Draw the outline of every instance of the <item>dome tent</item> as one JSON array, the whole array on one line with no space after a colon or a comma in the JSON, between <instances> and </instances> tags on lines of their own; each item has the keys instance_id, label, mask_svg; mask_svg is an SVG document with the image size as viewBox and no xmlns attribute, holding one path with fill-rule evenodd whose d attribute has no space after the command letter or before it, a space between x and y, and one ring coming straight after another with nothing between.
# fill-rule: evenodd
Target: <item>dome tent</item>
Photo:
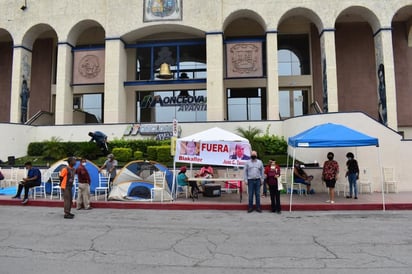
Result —
<instances>
[{"instance_id":1,"label":"dome tent","mask_svg":"<svg viewBox=\"0 0 412 274\"><path fill-rule=\"evenodd\" d=\"M159 163L152 161L143 161L139 160L130 162L123 167L118 173L116 177L114 178L112 188L109 195L109 200L123 200L146 201L150 201L151 197L150 193L154 182L154 171L161 171L166 173L166 183L164 193L164 200L171 200L170 190L172 185L173 178L173 174L169 171L167 167Z\"/></svg>"}]
</instances>

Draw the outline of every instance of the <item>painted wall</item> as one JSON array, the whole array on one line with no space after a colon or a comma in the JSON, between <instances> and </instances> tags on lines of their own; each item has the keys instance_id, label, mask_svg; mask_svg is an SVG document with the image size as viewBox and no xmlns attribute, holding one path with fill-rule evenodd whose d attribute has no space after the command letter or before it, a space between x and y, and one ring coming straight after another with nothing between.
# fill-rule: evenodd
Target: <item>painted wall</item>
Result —
<instances>
[{"instance_id":1,"label":"painted wall","mask_svg":"<svg viewBox=\"0 0 412 274\"><path fill-rule=\"evenodd\" d=\"M352 23L348 24L336 24L336 53L337 67L338 95L339 111L363 111L374 118L378 120L377 78L376 73L377 69L375 59L375 54L373 36L372 30L368 24L364 23Z\"/></svg>"},{"instance_id":2,"label":"painted wall","mask_svg":"<svg viewBox=\"0 0 412 274\"><path fill-rule=\"evenodd\" d=\"M13 53L12 42L4 42L0 44L0 99L1 97L0 104L0 122L8 122L10 119L10 105L11 93L10 94L11 87L11 83L12 65Z\"/></svg>"},{"instance_id":3,"label":"painted wall","mask_svg":"<svg viewBox=\"0 0 412 274\"><path fill-rule=\"evenodd\" d=\"M394 53L395 73L397 104L397 110L398 122L400 126L412 126L412 113L411 109L412 95L411 89L412 85L412 70L409 68L412 63L412 47L408 47L408 37L407 35L408 31L405 23L395 23L392 25L393 29L393 43Z\"/></svg>"}]
</instances>

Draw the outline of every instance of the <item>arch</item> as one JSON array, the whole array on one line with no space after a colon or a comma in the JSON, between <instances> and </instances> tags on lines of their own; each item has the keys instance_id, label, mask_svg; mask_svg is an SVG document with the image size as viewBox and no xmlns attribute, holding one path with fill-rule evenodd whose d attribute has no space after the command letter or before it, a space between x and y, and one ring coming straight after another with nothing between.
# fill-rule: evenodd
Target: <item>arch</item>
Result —
<instances>
[{"instance_id":1,"label":"arch","mask_svg":"<svg viewBox=\"0 0 412 274\"><path fill-rule=\"evenodd\" d=\"M264 31L268 30L267 29L267 25L263 18L258 14L254 11L246 9L241 9L243 10L238 10L229 14L225 19L222 28L225 31L228 27L230 24L239 19L245 18L249 19L258 23L263 30Z\"/></svg>"},{"instance_id":2,"label":"arch","mask_svg":"<svg viewBox=\"0 0 412 274\"><path fill-rule=\"evenodd\" d=\"M376 14L371 10L365 7L361 6L351 6L341 11L339 15L336 18L335 25L336 23L357 22L364 22L364 21L368 22L372 29L373 33L377 31L381 28L381 24Z\"/></svg>"},{"instance_id":3,"label":"arch","mask_svg":"<svg viewBox=\"0 0 412 274\"><path fill-rule=\"evenodd\" d=\"M93 28L100 28L104 30L104 27L98 22L94 20L84 20L75 24L71 29L67 37L67 42L72 45L76 45L80 36L86 31Z\"/></svg>"},{"instance_id":4,"label":"arch","mask_svg":"<svg viewBox=\"0 0 412 274\"><path fill-rule=\"evenodd\" d=\"M199 29L191 27L175 24L157 24L149 26L133 30L121 36L122 39L127 43L135 43L137 39L150 40L154 40L158 38L165 39L169 37L172 39L180 38L178 39L187 38L201 38L205 37L205 32Z\"/></svg>"},{"instance_id":5,"label":"arch","mask_svg":"<svg viewBox=\"0 0 412 274\"><path fill-rule=\"evenodd\" d=\"M406 24L406 35L409 47L412 47L412 5L410 5L401 8L395 12L394 16L392 18L392 24L395 22L405 22Z\"/></svg>"},{"instance_id":6,"label":"arch","mask_svg":"<svg viewBox=\"0 0 412 274\"><path fill-rule=\"evenodd\" d=\"M23 46L31 50L36 39L40 37L44 38L49 37L53 37L58 38L57 34L54 28L47 24L41 23L31 27L23 36L22 45Z\"/></svg>"},{"instance_id":7,"label":"arch","mask_svg":"<svg viewBox=\"0 0 412 274\"><path fill-rule=\"evenodd\" d=\"M10 33L6 29L0 28L0 43L5 42L13 42L13 38Z\"/></svg>"},{"instance_id":8,"label":"arch","mask_svg":"<svg viewBox=\"0 0 412 274\"><path fill-rule=\"evenodd\" d=\"M302 17L307 19L316 25L317 28L319 33L323 30L324 26L322 21L320 17L312 10L307 8L300 7L298 8L294 8L290 10L283 14L279 20L278 27L284 22L289 19L296 17Z\"/></svg>"}]
</instances>

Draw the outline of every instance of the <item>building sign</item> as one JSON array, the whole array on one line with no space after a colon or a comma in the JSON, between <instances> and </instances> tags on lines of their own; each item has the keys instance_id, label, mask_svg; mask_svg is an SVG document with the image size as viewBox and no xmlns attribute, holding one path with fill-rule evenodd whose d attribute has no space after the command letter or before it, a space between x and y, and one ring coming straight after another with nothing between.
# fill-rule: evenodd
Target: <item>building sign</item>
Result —
<instances>
[{"instance_id":1,"label":"building sign","mask_svg":"<svg viewBox=\"0 0 412 274\"><path fill-rule=\"evenodd\" d=\"M100 84L104 83L105 67L105 53L104 48L100 50L84 50L74 51L73 77L73 84L77 85L86 84Z\"/></svg>"},{"instance_id":2,"label":"building sign","mask_svg":"<svg viewBox=\"0 0 412 274\"><path fill-rule=\"evenodd\" d=\"M244 42L245 43L228 43L226 46L226 52L227 76L228 78L249 77L263 77L262 50L262 43L258 42L252 42L248 43Z\"/></svg>"},{"instance_id":3,"label":"building sign","mask_svg":"<svg viewBox=\"0 0 412 274\"><path fill-rule=\"evenodd\" d=\"M145 0L144 3L143 21L146 22L154 21L173 20L182 20L182 0Z\"/></svg>"},{"instance_id":4,"label":"building sign","mask_svg":"<svg viewBox=\"0 0 412 274\"><path fill-rule=\"evenodd\" d=\"M182 111L180 112L189 111L207 111L207 100L206 96L184 96L186 97L180 96L170 96L150 95L146 95L141 102L140 107L144 109L156 107L178 107L177 111Z\"/></svg>"}]
</instances>

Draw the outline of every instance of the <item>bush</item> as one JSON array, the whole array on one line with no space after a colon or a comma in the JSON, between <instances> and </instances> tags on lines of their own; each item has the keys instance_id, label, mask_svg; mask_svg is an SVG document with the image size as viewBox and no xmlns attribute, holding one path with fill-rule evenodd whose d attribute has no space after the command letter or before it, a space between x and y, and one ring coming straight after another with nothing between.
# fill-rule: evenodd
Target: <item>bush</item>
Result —
<instances>
[{"instance_id":1,"label":"bush","mask_svg":"<svg viewBox=\"0 0 412 274\"><path fill-rule=\"evenodd\" d=\"M66 151L63 143L59 142L62 140L57 137L52 137L51 140L45 142L44 145L44 149L42 155L45 159L56 160L58 160L66 157Z\"/></svg>"},{"instance_id":2,"label":"bush","mask_svg":"<svg viewBox=\"0 0 412 274\"><path fill-rule=\"evenodd\" d=\"M112 152L115 156L117 160L123 162L127 162L131 159L132 155L132 149L128 148L114 148L112 151Z\"/></svg>"},{"instance_id":3,"label":"bush","mask_svg":"<svg viewBox=\"0 0 412 274\"><path fill-rule=\"evenodd\" d=\"M169 163L172 159L170 151L171 151L171 146L169 145L165 145L157 147L157 161L161 163L165 164Z\"/></svg>"},{"instance_id":4,"label":"bush","mask_svg":"<svg viewBox=\"0 0 412 274\"><path fill-rule=\"evenodd\" d=\"M44 148L44 142L33 142L28 145L28 153L27 151L28 156L39 156L43 154Z\"/></svg>"},{"instance_id":5,"label":"bush","mask_svg":"<svg viewBox=\"0 0 412 274\"><path fill-rule=\"evenodd\" d=\"M148 160L157 161L157 147L155 146L148 146L147 149L147 156Z\"/></svg>"},{"instance_id":6,"label":"bush","mask_svg":"<svg viewBox=\"0 0 412 274\"><path fill-rule=\"evenodd\" d=\"M95 143L89 142L83 142L79 143L73 143L75 148L75 151L73 155L80 157L85 157L86 159L93 160L97 159L98 155L102 153L101 152L97 145Z\"/></svg>"},{"instance_id":7,"label":"bush","mask_svg":"<svg viewBox=\"0 0 412 274\"><path fill-rule=\"evenodd\" d=\"M133 156L135 157L132 157L136 160L143 160L143 152L141 151L135 151Z\"/></svg>"}]
</instances>

